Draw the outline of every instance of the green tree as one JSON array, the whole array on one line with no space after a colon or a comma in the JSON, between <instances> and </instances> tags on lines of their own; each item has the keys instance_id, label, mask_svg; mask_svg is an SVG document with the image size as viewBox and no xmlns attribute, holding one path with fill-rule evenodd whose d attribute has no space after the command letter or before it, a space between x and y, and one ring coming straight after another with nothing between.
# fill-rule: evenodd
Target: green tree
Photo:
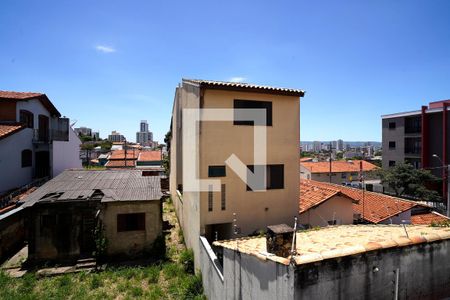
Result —
<instances>
[{"instance_id":1,"label":"green tree","mask_svg":"<svg viewBox=\"0 0 450 300\"><path fill-rule=\"evenodd\" d=\"M416 198L427 201L440 201L440 196L436 191L430 190L425 186L426 182L440 180L427 170L421 169L416 169L410 164L401 163L386 170L379 169L378 174L382 183L390 187L398 197L405 196L415 197Z\"/></svg>"}]
</instances>

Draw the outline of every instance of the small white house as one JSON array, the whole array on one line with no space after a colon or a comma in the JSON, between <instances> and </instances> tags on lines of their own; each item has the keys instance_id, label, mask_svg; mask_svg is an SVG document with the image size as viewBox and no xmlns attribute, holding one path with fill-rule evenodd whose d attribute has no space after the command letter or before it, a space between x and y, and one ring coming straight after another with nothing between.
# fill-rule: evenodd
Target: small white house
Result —
<instances>
[{"instance_id":1,"label":"small white house","mask_svg":"<svg viewBox=\"0 0 450 300\"><path fill-rule=\"evenodd\" d=\"M20 187L29 183L35 179L47 177L54 177L67 168L78 168L82 167L79 157L79 147L81 142L77 136L70 127L68 118L62 117L60 113L45 94L35 93L0 91L0 194Z\"/></svg>"}]
</instances>

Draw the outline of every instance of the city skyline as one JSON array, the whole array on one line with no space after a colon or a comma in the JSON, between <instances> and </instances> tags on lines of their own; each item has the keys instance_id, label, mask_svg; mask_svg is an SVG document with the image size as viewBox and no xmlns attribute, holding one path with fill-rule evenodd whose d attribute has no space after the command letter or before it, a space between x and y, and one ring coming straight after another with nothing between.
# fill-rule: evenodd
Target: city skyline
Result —
<instances>
[{"instance_id":1,"label":"city skyline","mask_svg":"<svg viewBox=\"0 0 450 300\"><path fill-rule=\"evenodd\" d=\"M307 93L301 102L301 140L332 140L339 137L345 140L381 140L381 115L416 109L420 104L449 98L450 58L450 42L447 32L450 22L447 16L450 6L448 1L386 1L369 4L357 1L309 3L287 2L282 5L272 2L239 2L211 3L204 0L194 3L148 3L139 0L132 4L106 1L67 3L50 3L22 1L5 1L0 12L0 36L7 42L0 48L1 90L44 92L64 114L77 122L79 126L89 126L105 136L113 130L118 130L131 140L135 134L135 120L148 119L156 140L162 141L169 128L174 89L182 78L198 78L247 82L304 89ZM192 28L202 28L202 35L192 35ZM211 37L206 44L203 35Z\"/></svg>"}]
</instances>

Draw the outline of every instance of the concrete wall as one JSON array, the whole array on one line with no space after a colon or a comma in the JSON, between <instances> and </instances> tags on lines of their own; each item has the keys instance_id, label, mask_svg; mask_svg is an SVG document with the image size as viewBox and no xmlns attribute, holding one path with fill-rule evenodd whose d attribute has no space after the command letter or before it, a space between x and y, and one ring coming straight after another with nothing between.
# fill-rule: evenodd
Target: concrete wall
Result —
<instances>
[{"instance_id":1,"label":"concrete wall","mask_svg":"<svg viewBox=\"0 0 450 300\"><path fill-rule=\"evenodd\" d=\"M201 246L200 257L204 291L208 299L294 299L294 276L293 267L279 264L269 260L265 261L258 259L257 257L238 253L228 249L224 249L223 256L223 278L213 262L216 258L205 238L200 243Z\"/></svg>"},{"instance_id":2,"label":"concrete wall","mask_svg":"<svg viewBox=\"0 0 450 300\"><path fill-rule=\"evenodd\" d=\"M398 285L398 299L436 299L447 298L450 294L450 264L446 263L450 254L450 240L446 240L398 248L391 248L369 252L363 254L324 260L320 262L294 266L287 266L268 260L263 260L253 256L236 252L228 249L223 249L223 281L213 264L214 256L206 244L201 242L201 262L205 295L210 299L394 299L397 283Z\"/></svg>"},{"instance_id":3,"label":"concrete wall","mask_svg":"<svg viewBox=\"0 0 450 300\"><path fill-rule=\"evenodd\" d=\"M53 178L61 173L66 169L75 168L82 168L82 164L81 160L79 156L81 142L79 138L69 125L69 141L53 141Z\"/></svg>"},{"instance_id":4,"label":"concrete wall","mask_svg":"<svg viewBox=\"0 0 450 300\"><path fill-rule=\"evenodd\" d=\"M322 262L298 266L295 272L295 299L394 299L396 284L398 282L398 291L399 299L438 299L450 296L450 264L444 263L450 254L450 240L399 248L393 248L370 252L360 255L350 256L337 259L324 260ZM400 274L397 282L396 275L397 269Z\"/></svg>"},{"instance_id":5,"label":"concrete wall","mask_svg":"<svg viewBox=\"0 0 450 300\"><path fill-rule=\"evenodd\" d=\"M23 209L19 207L4 214L0 216L0 264L4 261L9 257L13 255L25 245L26 232L24 218L24 213Z\"/></svg>"},{"instance_id":6,"label":"concrete wall","mask_svg":"<svg viewBox=\"0 0 450 300\"><path fill-rule=\"evenodd\" d=\"M303 213L299 217L299 223L303 225L309 225L313 227L318 226L329 226L328 221L336 220L336 225L353 224L353 207L352 200L346 197L340 196L335 196L330 199L326 201L318 206L310 209Z\"/></svg>"},{"instance_id":7,"label":"concrete wall","mask_svg":"<svg viewBox=\"0 0 450 300\"><path fill-rule=\"evenodd\" d=\"M107 255L114 256L138 256L151 249L153 243L158 236L162 234L162 205L160 200L149 201L119 201L103 203L102 220L104 226L107 243ZM145 231L131 231L117 232L117 214L127 214L128 213L145 213Z\"/></svg>"},{"instance_id":8,"label":"concrete wall","mask_svg":"<svg viewBox=\"0 0 450 300\"><path fill-rule=\"evenodd\" d=\"M182 108L198 108L200 104L200 93L199 89L187 84L184 88L177 88L175 96L172 117L172 134L170 154L171 167L170 170L170 192L179 222L184 234L184 239L187 247L193 249L195 258L195 267L199 268L198 260L199 250L198 240L200 233L200 219L199 196L197 192L186 192L178 191L178 186L183 184L183 132L182 121L183 119Z\"/></svg>"},{"instance_id":9,"label":"concrete wall","mask_svg":"<svg viewBox=\"0 0 450 300\"><path fill-rule=\"evenodd\" d=\"M33 129L26 128L18 132L1 140L0 141L0 194L9 190L23 186L31 182L33 177L33 172L35 164L35 153L33 143L32 145ZM21 155L22 151L27 149L33 151L32 160L32 166L22 168L21 161Z\"/></svg>"}]
</instances>

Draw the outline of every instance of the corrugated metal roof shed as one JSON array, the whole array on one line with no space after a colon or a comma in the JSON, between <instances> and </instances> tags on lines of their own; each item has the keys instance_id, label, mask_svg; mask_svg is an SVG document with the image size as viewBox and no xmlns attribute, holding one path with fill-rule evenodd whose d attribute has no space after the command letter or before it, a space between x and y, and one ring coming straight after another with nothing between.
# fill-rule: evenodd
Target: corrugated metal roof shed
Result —
<instances>
[{"instance_id":1,"label":"corrugated metal roof shed","mask_svg":"<svg viewBox=\"0 0 450 300\"><path fill-rule=\"evenodd\" d=\"M160 180L160 176L142 176L142 171L134 170L104 170L100 171L80 170L67 170L62 173L48 182L26 197L23 201L23 207L31 206L35 203L40 202L48 202L78 200L94 200L99 193L102 202L121 201L159 200L163 195L161 191Z\"/></svg>"}]
</instances>

